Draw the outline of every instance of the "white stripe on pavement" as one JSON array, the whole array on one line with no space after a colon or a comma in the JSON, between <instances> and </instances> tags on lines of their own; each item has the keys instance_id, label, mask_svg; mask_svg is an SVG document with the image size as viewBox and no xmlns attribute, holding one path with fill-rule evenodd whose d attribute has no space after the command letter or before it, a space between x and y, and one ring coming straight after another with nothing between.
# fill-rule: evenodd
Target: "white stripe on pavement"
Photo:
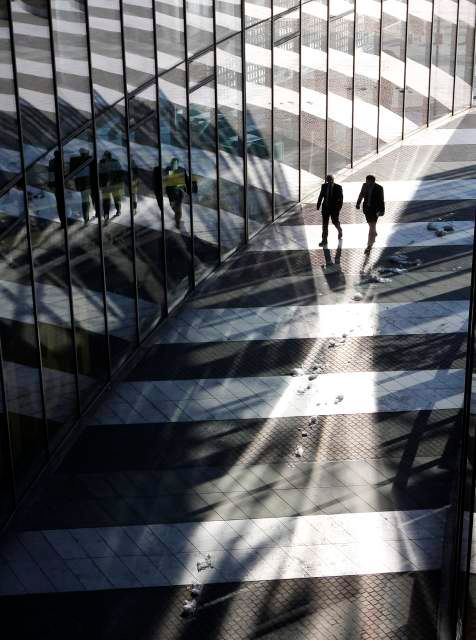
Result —
<instances>
[{"instance_id":1,"label":"white stripe on pavement","mask_svg":"<svg viewBox=\"0 0 476 640\"><path fill-rule=\"evenodd\" d=\"M93 416L86 420L87 424L124 424L219 420L260 419L283 417L433 410L461 408L463 403L464 369L440 369L433 370L367 371L318 374L315 380L309 381L307 375L301 375L171 380L151 380L119 383Z\"/></svg>"},{"instance_id":2,"label":"white stripe on pavement","mask_svg":"<svg viewBox=\"0 0 476 640\"><path fill-rule=\"evenodd\" d=\"M370 574L435 569L441 566L442 540L445 511L416 510L256 519L183 523L20 532L12 535L1 550L6 562L0 565L0 591L2 595L24 593L56 592L177 585L196 583L222 583ZM204 563L212 566L199 570L198 563Z\"/></svg>"}]
</instances>

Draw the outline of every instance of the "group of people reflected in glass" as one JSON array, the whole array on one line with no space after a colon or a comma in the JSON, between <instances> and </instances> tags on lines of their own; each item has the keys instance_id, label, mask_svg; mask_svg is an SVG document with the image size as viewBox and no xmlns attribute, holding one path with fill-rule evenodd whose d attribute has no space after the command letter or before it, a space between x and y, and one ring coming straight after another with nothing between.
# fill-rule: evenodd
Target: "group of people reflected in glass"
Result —
<instances>
[{"instance_id":1,"label":"group of people reflected in glass","mask_svg":"<svg viewBox=\"0 0 476 640\"><path fill-rule=\"evenodd\" d=\"M106 150L99 161L97 170L99 190L96 185L95 166L89 150L81 147L79 153L70 158L66 174L63 180L62 160L60 151L56 150L48 165L48 187L55 197L57 214L63 229L68 220L73 221L81 218L86 226L97 214L99 203L101 203L104 223L108 223L113 214L115 218L121 215L123 201L126 196L127 173L121 166L120 162L110 150ZM185 199L198 191L197 178L193 177L191 182L187 171L178 158L173 156L165 167L156 166L152 173L153 188L159 209L163 212L163 197L166 196L174 216L175 227L180 230L183 214L183 204ZM133 160L131 164L132 207L133 215L137 211L139 196L139 169ZM65 188L80 194L80 211L75 211L75 202L68 207ZM71 211L67 216L67 208Z\"/></svg>"}]
</instances>

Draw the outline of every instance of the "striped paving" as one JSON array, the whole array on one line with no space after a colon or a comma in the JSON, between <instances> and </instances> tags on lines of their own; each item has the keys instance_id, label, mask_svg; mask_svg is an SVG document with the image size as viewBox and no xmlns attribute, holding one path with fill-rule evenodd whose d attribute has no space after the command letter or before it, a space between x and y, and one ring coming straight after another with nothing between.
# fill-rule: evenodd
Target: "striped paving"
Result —
<instances>
[{"instance_id":1,"label":"striped paving","mask_svg":"<svg viewBox=\"0 0 476 640\"><path fill-rule=\"evenodd\" d=\"M336 305L324 305L288 306L284 308L242 308L186 309L154 339L157 344L204 343L217 341L306 339L311 338L339 338L343 336L416 335L427 333L458 333L466 331L469 305L467 300L454 300L450 302L422 302L380 303L370 302L359 304L355 302Z\"/></svg>"},{"instance_id":2,"label":"striped paving","mask_svg":"<svg viewBox=\"0 0 476 640\"><path fill-rule=\"evenodd\" d=\"M327 415L361 414L394 411L417 411L433 409L453 409L462 407L464 384L464 369L450 369L446 370L400 371L364 371L348 373L321 373L292 376L243 377L131 382L118 384L114 396L106 401L89 424L125 424L237 419Z\"/></svg>"},{"instance_id":3,"label":"striped paving","mask_svg":"<svg viewBox=\"0 0 476 640\"><path fill-rule=\"evenodd\" d=\"M347 575L359 575L435 569L439 564L445 511L416 510L416 511L304 516L297 518L274 518L182 523L174 525L160 524L156 525L38 531L20 533L9 538L2 549L4 564L0 564L0 594L39 593L178 585L304 578Z\"/></svg>"},{"instance_id":4,"label":"striped paving","mask_svg":"<svg viewBox=\"0 0 476 640\"><path fill-rule=\"evenodd\" d=\"M377 227L378 235L374 245L376 249L384 247L404 247L411 246L420 247L466 245L472 245L474 232L474 221L455 221L450 223L453 228L442 237L438 237L435 231L427 229L427 222L389 223L379 221ZM287 226L279 225L269 230L254 250L259 251L276 251L276 246L280 246L283 250L318 250L322 237L322 227L318 225ZM343 231L343 240L339 243L337 236L331 228L329 233L328 244L328 249L347 248L358 248L365 249L368 242L368 224L346 224Z\"/></svg>"},{"instance_id":5,"label":"striped paving","mask_svg":"<svg viewBox=\"0 0 476 640\"><path fill-rule=\"evenodd\" d=\"M292 213L261 234L220 273L202 284L188 304L161 328L144 351L144 357L112 390L88 420L83 434L46 485L44 492L24 508L1 548L0 579L4 593L52 593L58 591L110 591L146 587L170 587L195 583L244 585L324 582L339 576L381 576L387 585L395 576L439 576L450 539L454 474L464 383L465 333L467 318L475 181L458 175L444 179L392 180L390 163L384 186L391 216L380 220L378 242L367 261L363 255L368 227L357 216L345 224L341 255L331 229L328 254L319 249L319 224L302 224L301 211ZM427 229L428 221L450 217L455 230L442 237ZM448 123L439 139L423 146L435 157L455 131ZM361 182L353 177L343 183L349 212ZM415 260L402 268L390 258L404 254ZM399 628L406 614L397 610Z\"/></svg>"}]
</instances>

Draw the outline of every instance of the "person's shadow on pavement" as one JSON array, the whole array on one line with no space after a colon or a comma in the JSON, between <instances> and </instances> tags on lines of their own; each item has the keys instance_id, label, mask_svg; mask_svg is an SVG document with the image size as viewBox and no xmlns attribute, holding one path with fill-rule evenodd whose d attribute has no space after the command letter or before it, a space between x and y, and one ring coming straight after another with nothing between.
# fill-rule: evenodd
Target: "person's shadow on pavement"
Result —
<instances>
[{"instance_id":1,"label":"person's shadow on pavement","mask_svg":"<svg viewBox=\"0 0 476 640\"><path fill-rule=\"evenodd\" d=\"M345 275L341 268L342 240L339 240L337 249L333 261L330 249L326 246L323 247L323 251L325 260L325 265L322 265L322 269L328 285L331 290L336 290L345 288L346 280Z\"/></svg>"}]
</instances>

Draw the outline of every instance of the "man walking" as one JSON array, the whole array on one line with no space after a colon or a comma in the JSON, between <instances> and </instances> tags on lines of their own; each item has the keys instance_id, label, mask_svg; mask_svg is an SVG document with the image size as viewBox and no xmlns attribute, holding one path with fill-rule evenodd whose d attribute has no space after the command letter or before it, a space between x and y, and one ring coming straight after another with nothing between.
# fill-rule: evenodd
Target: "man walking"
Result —
<instances>
[{"instance_id":1,"label":"man walking","mask_svg":"<svg viewBox=\"0 0 476 640\"><path fill-rule=\"evenodd\" d=\"M385 211L384 192L383 187L377 183L374 175L368 175L365 182L362 186L355 208L359 209L363 199L363 211L369 226L368 242L364 253L368 256L377 236L376 227L379 215L384 215Z\"/></svg>"},{"instance_id":2,"label":"man walking","mask_svg":"<svg viewBox=\"0 0 476 640\"><path fill-rule=\"evenodd\" d=\"M334 183L334 177L327 174L325 183L321 186L321 190L317 202L317 210L319 210L322 202L322 240L318 245L323 247L327 246L329 218L337 229L338 233L338 238L342 240L342 228L339 221L339 216L343 201L343 191L341 185Z\"/></svg>"}]
</instances>

